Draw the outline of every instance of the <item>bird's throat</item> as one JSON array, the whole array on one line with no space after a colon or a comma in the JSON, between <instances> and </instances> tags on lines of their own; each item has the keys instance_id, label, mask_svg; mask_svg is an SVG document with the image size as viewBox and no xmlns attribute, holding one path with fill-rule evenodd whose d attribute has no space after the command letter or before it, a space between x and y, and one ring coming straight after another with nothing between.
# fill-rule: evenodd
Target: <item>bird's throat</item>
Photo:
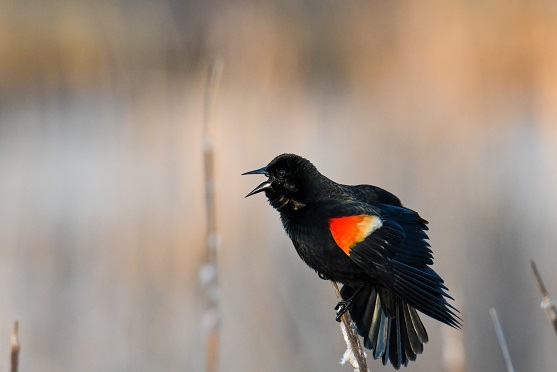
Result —
<instances>
[{"instance_id":1,"label":"bird's throat","mask_svg":"<svg viewBox=\"0 0 557 372\"><path fill-rule=\"evenodd\" d=\"M276 210L280 212L291 211L297 211L305 206L305 203L299 201L288 197L284 195L270 194L268 196L269 202Z\"/></svg>"}]
</instances>

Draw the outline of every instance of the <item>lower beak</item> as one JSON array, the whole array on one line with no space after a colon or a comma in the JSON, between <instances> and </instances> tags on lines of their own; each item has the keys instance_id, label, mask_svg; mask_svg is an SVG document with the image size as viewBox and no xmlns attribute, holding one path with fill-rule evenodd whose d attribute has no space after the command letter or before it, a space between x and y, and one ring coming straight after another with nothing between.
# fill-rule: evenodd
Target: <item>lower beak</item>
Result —
<instances>
[{"instance_id":1,"label":"lower beak","mask_svg":"<svg viewBox=\"0 0 557 372\"><path fill-rule=\"evenodd\" d=\"M250 196L271 188L272 186L270 181L266 181L262 183L249 193L245 196L248 197Z\"/></svg>"}]
</instances>

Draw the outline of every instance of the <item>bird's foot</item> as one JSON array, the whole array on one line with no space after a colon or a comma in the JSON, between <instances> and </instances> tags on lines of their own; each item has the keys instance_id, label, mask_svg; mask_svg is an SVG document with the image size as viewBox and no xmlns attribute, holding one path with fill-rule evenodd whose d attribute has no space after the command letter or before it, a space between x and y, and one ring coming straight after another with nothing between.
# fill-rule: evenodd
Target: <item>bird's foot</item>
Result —
<instances>
[{"instance_id":1,"label":"bird's foot","mask_svg":"<svg viewBox=\"0 0 557 372\"><path fill-rule=\"evenodd\" d=\"M345 301L339 301L335 307L334 309L337 310L336 317L337 318L335 318L337 322L340 322L342 315L348 311L352 304L352 298L349 299Z\"/></svg>"},{"instance_id":2,"label":"bird's foot","mask_svg":"<svg viewBox=\"0 0 557 372\"><path fill-rule=\"evenodd\" d=\"M336 321L339 322L341 318L344 313L349 310L352 305L353 300L357 297L356 296L364 286L362 283L352 294L348 299L341 301L338 302L334 309L337 310Z\"/></svg>"}]
</instances>

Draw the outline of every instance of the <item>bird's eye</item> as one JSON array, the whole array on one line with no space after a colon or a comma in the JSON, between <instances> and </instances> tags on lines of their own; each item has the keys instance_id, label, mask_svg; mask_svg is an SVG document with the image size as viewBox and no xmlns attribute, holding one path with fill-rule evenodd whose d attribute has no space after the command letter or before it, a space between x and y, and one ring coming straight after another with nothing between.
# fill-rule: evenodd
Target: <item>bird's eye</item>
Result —
<instances>
[{"instance_id":1,"label":"bird's eye","mask_svg":"<svg viewBox=\"0 0 557 372\"><path fill-rule=\"evenodd\" d=\"M284 169L280 169L277 173L277 174L280 178L284 178L285 174L286 176L286 171Z\"/></svg>"}]
</instances>

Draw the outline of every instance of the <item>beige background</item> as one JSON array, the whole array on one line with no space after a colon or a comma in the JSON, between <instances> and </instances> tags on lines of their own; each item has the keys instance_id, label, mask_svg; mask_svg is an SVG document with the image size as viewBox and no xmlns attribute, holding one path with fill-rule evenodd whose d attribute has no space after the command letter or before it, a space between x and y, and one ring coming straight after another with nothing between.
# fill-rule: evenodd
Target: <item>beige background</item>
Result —
<instances>
[{"instance_id":1,"label":"beige background","mask_svg":"<svg viewBox=\"0 0 557 372\"><path fill-rule=\"evenodd\" d=\"M310 159L325 174L340 183L369 183L387 188L430 221L436 269L445 278L464 320L464 331L456 334L430 320L425 320L432 341L408 371L458 371L445 357L463 347L465 371L506 371L489 315L490 307L497 308L517 371L554 371L557 339L539 306L540 298L529 268L529 258L535 258L550 290L557 296L557 49L557 7L554 1L288 1L127 1L21 1L0 1L0 356L0 370L8 371L9 338L13 319L21 321L21 371L203 371L202 297L197 285L197 273L204 256L205 220L201 138L204 84L208 61L218 56L226 65L215 103L216 193L221 244L218 256L222 295L221 371L351 371L337 365L345 347L332 311L336 301L333 291L299 260L277 217L261 195L244 200L244 195L260 182L259 177L240 177L241 173L264 165L277 154L293 151ZM378 362L370 361L371 371L387 371Z\"/></svg>"}]
</instances>

